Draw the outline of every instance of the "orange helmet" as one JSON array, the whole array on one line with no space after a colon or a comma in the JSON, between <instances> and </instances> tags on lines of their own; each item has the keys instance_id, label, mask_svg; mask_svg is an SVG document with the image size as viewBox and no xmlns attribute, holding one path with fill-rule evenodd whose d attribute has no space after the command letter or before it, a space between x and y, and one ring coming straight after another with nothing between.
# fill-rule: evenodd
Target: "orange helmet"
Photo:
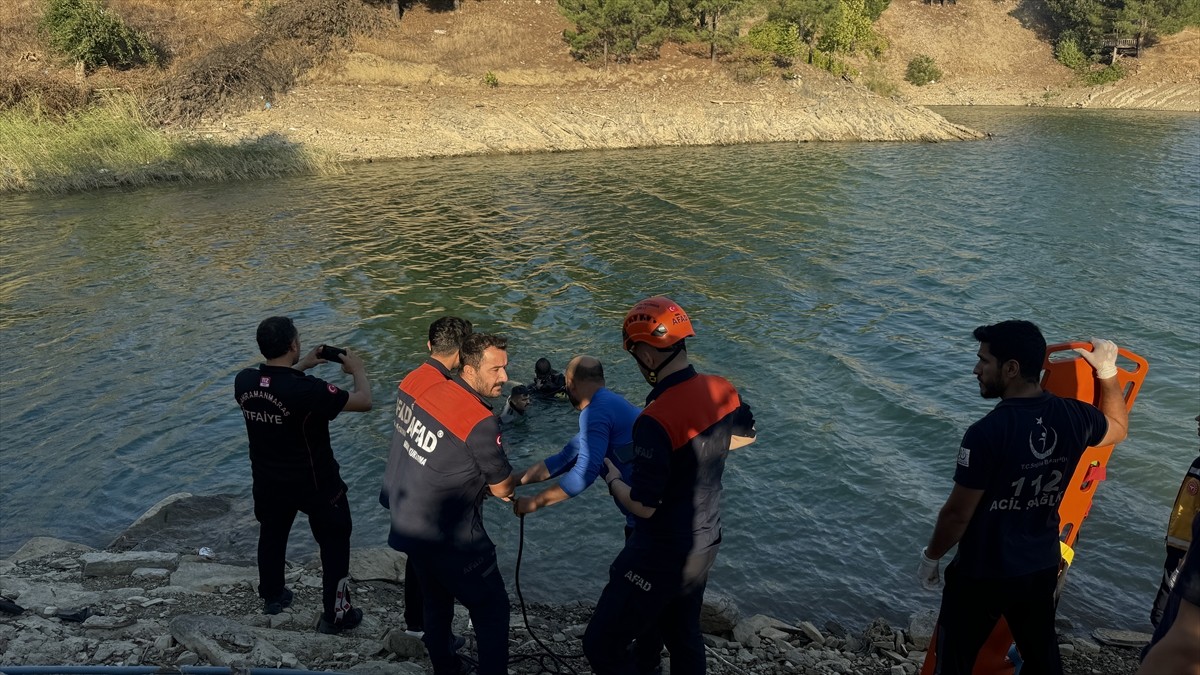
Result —
<instances>
[{"instance_id":1,"label":"orange helmet","mask_svg":"<svg viewBox=\"0 0 1200 675\"><path fill-rule=\"evenodd\" d=\"M671 299L663 296L655 296L638 302L626 315L623 325L623 346L627 352L635 343L643 342L660 349L669 347L688 337L694 336L691 322L685 311Z\"/></svg>"}]
</instances>

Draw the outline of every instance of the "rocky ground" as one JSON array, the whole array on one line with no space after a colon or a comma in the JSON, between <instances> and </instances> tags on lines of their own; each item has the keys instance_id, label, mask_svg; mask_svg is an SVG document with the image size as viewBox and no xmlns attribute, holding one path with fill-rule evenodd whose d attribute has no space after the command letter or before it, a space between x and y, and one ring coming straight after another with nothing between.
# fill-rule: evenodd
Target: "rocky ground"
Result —
<instances>
[{"instance_id":1,"label":"rocky ground","mask_svg":"<svg viewBox=\"0 0 1200 675\"><path fill-rule=\"evenodd\" d=\"M184 493L157 505L106 551L51 538L34 538L0 565L0 594L7 603L0 606L0 671L4 665L120 665L257 667L406 675L429 672L422 643L402 631L404 555L388 549L355 550L352 557L353 602L366 611L362 625L336 637L316 632L320 598L320 573L317 561L290 564L286 577L296 596L292 607L275 616L264 615L255 588L258 573L251 564L216 559L192 547L177 551L120 550L146 540L144 522L157 520L199 533L212 530L183 523L181 515L191 496ZM928 611L914 614L907 625L893 627L881 618L860 629L828 622L819 627L809 622L743 615L732 598L711 592L706 595L703 622L710 674L721 675L847 674L914 675L922 664L934 619ZM529 606L524 616L517 598L512 598L510 674L589 672L579 642L591 613L590 604ZM1149 636L1112 631L1103 636L1132 646L1102 645L1090 636L1075 634L1064 620L1059 628L1067 675L1126 675L1137 670L1137 644ZM463 654L474 655L474 640L465 611L456 607L455 632L467 638Z\"/></svg>"}]
</instances>

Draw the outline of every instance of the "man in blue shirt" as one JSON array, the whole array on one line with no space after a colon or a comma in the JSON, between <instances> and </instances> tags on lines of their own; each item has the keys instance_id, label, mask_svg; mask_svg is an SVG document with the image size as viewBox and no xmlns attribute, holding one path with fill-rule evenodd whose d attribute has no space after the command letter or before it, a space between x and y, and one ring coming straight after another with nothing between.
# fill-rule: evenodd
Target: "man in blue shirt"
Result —
<instances>
[{"instance_id":1,"label":"man in blue shirt","mask_svg":"<svg viewBox=\"0 0 1200 675\"><path fill-rule=\"evenodd\" d=\"M565 390L574 407L580 410L579 431L560 452L528 468L518 476L520 485L540 482L565 474L558 483L531 497L520 497L514 503L515 514L523 515L576 496L593 483L602 470L606 456L626 473L632 447L632 426L641 410L606 387L602 364L595 357L580 355L571 360L565 372Z\"/></svg>"}]
</instances>

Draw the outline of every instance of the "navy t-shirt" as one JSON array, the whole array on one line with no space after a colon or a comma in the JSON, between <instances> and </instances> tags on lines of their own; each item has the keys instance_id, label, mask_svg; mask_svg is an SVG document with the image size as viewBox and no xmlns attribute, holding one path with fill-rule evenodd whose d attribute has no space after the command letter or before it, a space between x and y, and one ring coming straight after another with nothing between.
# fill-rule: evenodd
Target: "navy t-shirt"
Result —
<instances>
[{"instance_id":1,"label":"navy t-shirt","mask_svg":"<svg viewBox=\"0 0 1200 675\"><path fill-rule=\"evenodd\" d=\"M1107 431L1107 419L1095 406L1044 392L1038 397L1005 399L966 431L959 451L954 481L965 488L984 490L984 494L958 546L956 558L960 574L972 578L1008 578L1037 572L1057 565L1060 559L1058 506L1082 454L1088 447L1099 443Z\"/></svg>"},{"instance_id":2,"label":"navy t-shirt","mask_svg":"<svg viewBox=\"0 0 1200 675\"><path fill-rule=\"evenodd\" d=\"M331 446L328 425L344 408L351 394L334 385L290 367L263 365L258 368L246 368L235 377L235 398L243 413L249 439L249 452L254 480L260 484L264 482L285 484L293 488L311 488L322 496L332 498L345 490Z\"/></svg>"}]
</instances>

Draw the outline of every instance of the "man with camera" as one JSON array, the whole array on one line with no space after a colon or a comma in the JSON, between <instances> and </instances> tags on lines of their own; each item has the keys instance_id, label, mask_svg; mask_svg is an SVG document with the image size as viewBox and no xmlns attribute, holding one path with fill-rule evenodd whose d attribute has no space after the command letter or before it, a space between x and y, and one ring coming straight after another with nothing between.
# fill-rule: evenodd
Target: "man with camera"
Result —
<instances>
[{"instance_id":1,"label":"man with camera","mask_svg":"<svg viewBox=\"0 0 1200 675\"><path fill-rule=\"evenodd\" d=\"M243 369L235 378L235 397L243 413L247 429L253 480L254 515L260 524L258 548L259 590L266 614L278 614L292 603L293 592L284 586L284 568L288 536L297 512L305 513L320 551L323 574L323 611L316 628L322 633L337 633L354 628L362 621L362 610L351 606L348 587L350 538L352 527L346 488L331 448L328 423L344 410L358 413L372 409L370 385L361 359L351 351L320 345L301 358L300 335L289 317L269 317L257 327L257 343L266 361L256 368ZM303 372L328 360L341 362L343 372L352 375L354 390L349 392Z\"/></svg>"},{"instance_id":2,"label":"man with camera","mask_svg":"<svg viewBox=\"0 0 1200 675\"><path fill-rule=\"evenodd\" d=\"M507 339L495 335L474 333L465 339L461 351L461 374L440 381L415 370L400 383L391 445L380 501L388 506L392 518L388 545L407 554L417 573L424 604L424 642L436 675L458 675L464 664L455 653L451 629L454 599L459 601L470 613L477 639L480 675L503 675L507 674L509 601L496 559L495 546L483 527L482 504L487 493L505 500L512 496L515 480L503 449L499 421L485 399L498 397L507 378Z\"/></svg>"}]
</instances>

